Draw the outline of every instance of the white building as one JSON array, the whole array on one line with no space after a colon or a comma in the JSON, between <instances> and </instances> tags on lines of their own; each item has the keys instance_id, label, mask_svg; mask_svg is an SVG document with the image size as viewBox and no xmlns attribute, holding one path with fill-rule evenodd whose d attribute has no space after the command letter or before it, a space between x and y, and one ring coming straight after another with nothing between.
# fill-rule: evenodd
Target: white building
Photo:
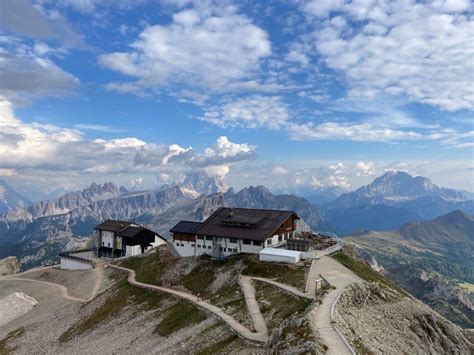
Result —
<instances>
[{"instance_id":1,"label":"white building","mask_svg":"<svg viewBox=\"0 0 474 355\"><path fill-rule=\"evenodd\" d=\"M59 253L60 257L60 269L67 270L87 270L94 269L95 265L92 259L94 255L93 251L89 250L77 250L79 251L65 252Z\"/></svg>"},{"instance_id":2,"label":"white building","mask_svg":"<svg viewBox=\"0 0 474 355\"><path fill-rule=\"evenodd\" d=\"M239 253L246 253L257 254L264 248L270 246L274 247L284 244L286 240L294 236L296 219L300 219L295 212L291 211L233 208L222 208L216 210L208 219L201 223L197 222L181 221L170 230L173 238L173 245L181 256L196 256L207 254L216 257L222 257Z\"/></svg>"},{"instance_id":3,"label":"white building","mask_svg":"<svg viewBox=\"0 0 474 355\"><path fill-rule=\"evenodd\" d=\"M269 262L281 262L293 264L297 263L301 260L302 252L290 250L275 248L265 248L259 252L259 260Z\"/></svg>"},{"instance_id":4,"label":"white building","mask_svg":"<svg viewBox=\"0 0 474 355\"><path fill-rule=\"evenodd\" d=\"M132 222L112 220L107 220L95 227L98 232L97 236L98 256L103 257L115 258L119 257L140 255L149 250L163 244L168 243L165 239L155 232L151 230Z\"/></svg>"}]
</instances>

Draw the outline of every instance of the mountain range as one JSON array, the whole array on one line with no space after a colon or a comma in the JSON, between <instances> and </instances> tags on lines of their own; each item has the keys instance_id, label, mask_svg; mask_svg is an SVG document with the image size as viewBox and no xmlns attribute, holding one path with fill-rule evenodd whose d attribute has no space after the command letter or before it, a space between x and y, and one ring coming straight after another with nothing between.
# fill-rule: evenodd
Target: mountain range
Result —
<instances>
[{"instance_id":1,"label":"mountain range","mask_svg":"<svg viewBox=\"0 0 474 355\"><path fill-rule=\"evenodd\" d=\"M375 179L371 184L363 186L352 192L344 193L333 201L322 206L321 210L324 217L333 227L338 234L351 234L364 229L371 230L388 230L398 228L402 225L409 222L431 219L455 210L461 210L474 214L474 200L470 200L468 194L458 190L439 187L431 182L428 178L419 176L414 177L404 172L398 171L391 171Z\"/></svg>"},{"instance_id":2,"label":"mountain range","mask_svg":"<svg viewBox=\"0 0 474 355\"><path fill-rule=\"evenodd\" d=\"M112 183L94 184L81 191L68 193L55 200L39 202L25 207L14 209L0 215L0 258L11 255L18 256L21 260L24 269L55 260L60 250L82 247L92 242L91 234L94 226L105 219L134 220L151 228L166 237L170 228L181 219L202 220L208 217L217 207L226 206L295 210L310 227L316 230L329 229L327 225L314 207L303 198L290 195L274 195L263 186L245 188L238 192L230 189L225 192L220 191L221 183L215 178L202 175L185 179L182 184L167 185L155 190L129 192L123 187L119 188Z\"/></svg>"},{"instance_id":3,"label":"mountain range","mask_svg":"<svg viewBox=\"0 0 474 355\"><path fill-rule=\"evenodd\" d=\"M350 236L348 240L354 242L363 251L362 255L369 256L370 263L378 267L382 267L387 275L411 293L451 320L467 328L474 328L474 291L474 216L461 211L454 211L429 221L412 222L404 225L397 230L389 231L368 231Z\"/></svg>"},{"instance_id":4,"label":"mountain range","mask_svg":"<svg viewBox=\"0 0 474 355\"><path fill-rule=\"evenodd\" d=\"M12 209L24 207L32 203L28 199L16 191L5 182L2 180L0 180L0 213L6 212Z\"/></svg>"}]
</instances>

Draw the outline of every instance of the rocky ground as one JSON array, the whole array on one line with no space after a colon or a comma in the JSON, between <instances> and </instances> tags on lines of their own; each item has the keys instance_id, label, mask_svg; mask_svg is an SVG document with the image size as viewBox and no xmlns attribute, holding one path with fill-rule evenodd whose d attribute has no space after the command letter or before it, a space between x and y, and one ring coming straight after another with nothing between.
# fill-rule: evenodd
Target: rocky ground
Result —
<instances>
[{"instance_id":1,"label":"rocky ground","mask_svg":"<svg viewBox=\"0 0 474 355\"><path fill-rule=\"evenodd\" d=\"M92 353L111 354L121 353L180 354L240 353L267 354L323 353L325 347L312 335L305 312L309 304L304 303L295 308L288 302L275 302L279 299L299 301L293 297L285 294L271 286L263 285L259 292L263 302L272 307L266 310L265 315L271 326L270 330L271 338L267 344L254 344L240 338L220 319L191 304L160 292L145 290L129 285L124 274L106 267L102 292L92 301L80 304L61 298L60 293L43 285L19 280L1 281L0 297L19 289L38 300L38 306L24 316L0 328L0 353L30 354L88 354ZM191 258L183 259L170 259L167 253L146 258L137 258L127 264L152 272L138 274L149 282L172 286L188 291L202 289L202 297L221 307L245 324L251 326L251 321L238 282L238 275L244 270L255 273L261 272L253 261L234 260L227 264L215 265L210 261ZM44 269L18 276L22 278L58 283L68 287L73 296L88 297L86 290L95 282L90 271L67 272L51 268ZM305 272L293 267L279 267L277 277L285 277L285 272L305 277ZM218 271L208 273L212 267Z\"/></svg>"},{"instance_id":2,"label":"rocky ground","mask_svg":"<svg viewBox=\"0 0 474 355\"><path fill-rule=\"evenodd\" d=\"M336 308L337 312L337 323L347 338L360 353L389 354L472 354L474 350L473 344L469 341L462 329L447 320L419 301L403 295L394 290L380 284L354 284L341 296Z\"/></svg>"},{"instance_id":3,"label":"rocky ground","mask_svg":"<svg viewBox=\"0 0 474 355\"><path fill-rule=\"evenodd\" d=\"M0 276L11 275L18 273L20 270L20 263L16 257L10 256L12 257L8 257L1 259L0 260Z\"/></svg>"}]
</instances>

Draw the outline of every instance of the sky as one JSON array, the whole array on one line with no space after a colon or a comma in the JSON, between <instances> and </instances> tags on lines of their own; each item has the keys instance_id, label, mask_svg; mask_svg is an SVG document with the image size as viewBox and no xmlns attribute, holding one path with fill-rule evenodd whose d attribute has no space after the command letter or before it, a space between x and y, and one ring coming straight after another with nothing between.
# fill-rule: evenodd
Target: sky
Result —
<instances>
[{"instance_id":1,"label":"sky","mask_svg":"<svg viewBox=\"0 0 474 355\"><path fill-rule=\"evenodd\" d=\"M200 171L226 179L229 186L239 187L262 184L276 190L335 187L352 190L393 168L428 177L439 185L474 191L474 4L467 0L386 1L364 0L213 1L93 0L1 0L0 5L0 178L21 189L51 191L57 188L77 189L94 182L112 181L130 188L150 188L182 179L185 174Z\"/></svg>"}]
</instances>

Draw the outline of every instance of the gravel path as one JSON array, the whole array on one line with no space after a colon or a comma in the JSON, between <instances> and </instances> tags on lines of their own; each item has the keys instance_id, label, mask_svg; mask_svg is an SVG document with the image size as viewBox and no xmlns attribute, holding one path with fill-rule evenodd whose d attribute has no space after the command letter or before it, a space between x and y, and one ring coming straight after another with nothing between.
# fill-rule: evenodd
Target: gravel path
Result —
<instances>
[{"instance_id":1,"label":"gravel path","mask_svg":"<svg viewBox=\"0 0 474 355\"><path fill-rule=\"evenodd\" d=\"M243 337L249 340L264 343L268 340L268 333L260 332L253 332L241 324L234 318L226 313L221 309L203 300L192 294L185 292L169 288L143 283L136 280L136 275L134 270L114 265L108 265L111 267L120 270L125 271L129 273L128 280L129 283L135 286L152 290L157 290L185 299L206 310L214 314L225 322L235 331Z\"/></svg>"},{"instance_id":2,"label":"gravel path","mask_svg":"<svg viewBox=\"0 0 474 355\"><path fill-rule=\"evenodd\" d=\"M325 295L320 306L314 308L310 313L311 318L314 331L321 337L326 346L328 346L328 350L326 354L331 355L337 355L354 354L352 349L338 330L332 321L332 315L339 296L346 287L352 283L361 281L362 280L351 271L335 260L327 256L314 261L314 266L318 271L330 284L336 288Z\"/></svg>"},{"instance_id":3,"label":"gravel path","mask_svg":"<svg viewBox=\"0 0 474 355\"><path fill-rule=\"evenodd\" d=\"M5 280L12 280L30 282L46 285L51 286L57 288L59 288L64 298L72 301L79 302L83 303L89 301L86 299L78 298L70 295L68 294L68 290L65 286L50 282L24 278L14 277L7 277L9 278L5 278Z\"/></svg>"},{"instance_id":4,"label":"gravel path","mask_svg":"<svg viewBox=\"0 0 474 355\"><path fill-rule=\"evenodd\" d=\"M252 318L255 330L259 333L264 334L268 339L268 328L265 320L260 310L259 304L256 299L256 291L254 287L252 282L252 278L247 276L241 276L239 281L244 294L248 310Z\"/></svg>"},{"instance_id":5,"label":"gravel path","mask_svg":"<svg viewBox=\"0 0 474 355\"><path fill-rule=\"evenodd\" d=\"M270 284L299 297L305 298L313 300L315 299L315 293L307 292L302 292L295 288L286 284L283 284L275 281L271 279L258 277L248 277L254 280L264 282Z\"/></svg>"}]
</instances>

